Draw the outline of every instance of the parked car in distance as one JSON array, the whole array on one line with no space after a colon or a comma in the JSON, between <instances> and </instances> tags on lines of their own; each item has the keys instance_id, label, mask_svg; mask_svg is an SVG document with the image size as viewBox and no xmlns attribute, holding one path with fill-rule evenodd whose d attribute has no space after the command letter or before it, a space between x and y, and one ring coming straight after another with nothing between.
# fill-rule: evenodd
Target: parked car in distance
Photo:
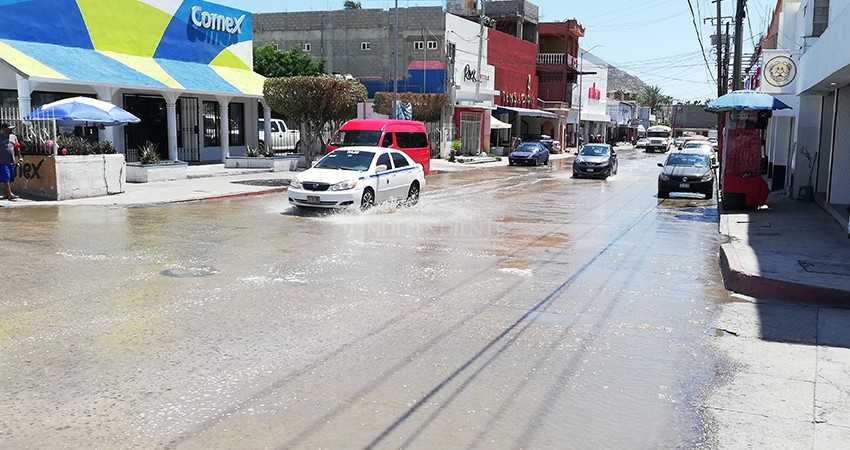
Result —
<instances>
[{"instance_id":1,"label":"parked car in distance","mask_svg":"<svg viewBox=\"0 0 850 450\"><path fill-rule=\"evenodd\" d=\"M550 153L559 153L561 150L560 142L554 140L551 136L543 134L526 134L518 137L515 142L515 147L522 143L529 142L539 142L546 146Z\"/></svg>"},{"instance_id":2,"label":"parked car in distance","mask_svg":"<svg viewBox=\"0 0 850 450\"><path fill-rule=\"evenodd\" d=\"M355 146L333 151L326 155L312 167L301 173L291 180L288 190L288 202L298 207L333 208L358 207L364 210L378 203L394 200L412 205L418 202L421 191L425 185L424 169L408 155L398 150L379 147Z\"/></svg>"},{"instance_id":3,"label":"parked car in distance","mask_svg":"<svg viewBox=\"0 0 850 450\"><path fill-rule=\"evenodd\" d=\"M682 148L683 143L684 141L684 137L680 136L674 139L673 144L676 148Z\"/></svg>"},{"instance_id":4,"label":"parked car in distance","mask_svg":"<svg viewBox=\"0 0 850 450\"><path fill-rule=\"evenodd\" d=\"M645 148L648 143L648 139L646 138L639 138L636 143L635 146L635 148Z\"/></svg>"},{"instance_id":5,"label":"parked car in distance","mask_svg":"<svg viewBox=\"0 0 850 450\"><path fill-rule=\"evenodd\" d=\"M712 164L716 164L717 160L717 156L716 151L709 141L705 140L698 141L690 141L685 143L681 150L687 150L691 153L701 153L709 156L710 160Z\"/></svg>"},{"instance_id":6,"label":"parked car in distance","mask_svg":"<svg viewBox=\"0 0 850 450\"><path fill-rule=\"evenodd\" d=\"M706 199L713 199L714 187L714 170L716 166L712 165L708 156L701 152L685 149L669 153L664 163L657 163L662 170L658 177L658 198L668 198L671 192L681 192L700 193L704 194Z\"/></svg>"},{"instance_id":7,"label":"parked car in distance","mask_svg":"<svg viewBox=\"0 0 850 450\"><path fill-rule=\"evenodd\" d=\"M353 146L376 146L397 149L408 155L417 163L421 164L426 175L430 172L430 159L431 155L430 144L425 126L422 122L409 120L365 119L353 119L344 123L334 135L327 147L327 154L337 149Z\"/></svg>"},{"instance_id":8,"label":"parked car in distance","mask_svg":"<svg viewBox=\"0 0 850 450\"><path fill-rule=\"evenodd\" d=\"M509 158L509 165L532 164L536 166L543 162L544 166L549 164L550 151L542 142L526 142L521 144L510 153Z\"/></svg>"},{"instance_id":9,"label":"parked car in distance","mask_svg":"<svg viewBox=\"0 0 850 450\"><path fill-rule=\"evenodd\" d=\"M715 138L711 137L710 136L709 141L712 145L714 148L716 152L718 148L718 140Z\"/></svg>"},{"instance_id":10,"label":"parked car in distance","mask_svg":"<svg viewBox=\"0 0 850 450\"><path fill-rule=\"evenodd\" d=\"M616 153L609 144L586 144L580 148L573 162L573 176L577 178L582 177L597 177L606 178L618 172L618 161Z\"/></svg>"},{"instance_id":11,"label":"parked car in distance","mask_svg":"<svg viewBox=\"0 0 850 450\"><path fill-rule=\"evenodd\" d=\"M684 148L684 145L693 142L708 142L708 138L702 135L694 134L682 137L682 142L676 147L680 149Z\"/></svg>"},{"instance_id":12,"label":"parked car in distance","mask_svg":"<svg viewBox=\"0 0 850 450\"><path fill-rule=\"evenodd\" d=\"M288 127L284 120L280 119L271 119L270 123L271 127L271 135L268 140L265 135L264 119L258 119L259 140L261 145L264 145L276 152L284 152L288 151L297 152L300 150L300 131Z\"/></svg>"}]
</instances>

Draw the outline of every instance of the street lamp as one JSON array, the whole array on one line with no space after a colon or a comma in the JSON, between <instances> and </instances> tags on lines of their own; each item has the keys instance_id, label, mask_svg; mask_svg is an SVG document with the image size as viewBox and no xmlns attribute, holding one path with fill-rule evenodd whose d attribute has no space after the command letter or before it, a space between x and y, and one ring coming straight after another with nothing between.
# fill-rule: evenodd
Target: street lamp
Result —
<instances>
[{"instance_id":1,"label":"street lamp","mask_svg":"<svg viewBox=\"0 0 850 450\"><path fill-rule=\"evenodd\" d=\"M584 75L583 68L583 56L590 52L592 50L598 47L603 46L603 44L598 44L593 46L587 50L582 50L579 46L579 71L578 75L579 79L579 102L577 124L579 138L583 138L583 135L581 123L581 115L583 96L582 75ZM597 72L591 72L594 74Z\"/></svg>"}]
</instances>

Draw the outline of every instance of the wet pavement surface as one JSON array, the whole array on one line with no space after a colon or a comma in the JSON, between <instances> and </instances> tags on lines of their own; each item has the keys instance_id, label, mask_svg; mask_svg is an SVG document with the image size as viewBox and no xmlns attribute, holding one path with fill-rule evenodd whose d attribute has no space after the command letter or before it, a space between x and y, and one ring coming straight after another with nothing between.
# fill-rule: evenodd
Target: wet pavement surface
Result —
<instances>
[{"instance_id":1,"label":"wet pavement surface","mask_svg":"<svg viewBox=\"0 0 850 450\"><path fill-rule=\"evenodd\" d=\"M367 212L302 212L288 206L283 195L142 208L53 206L12 209L0 216L4 236L0 246L8 264L6 294L0 300L0 443L9 448L99 447L236 448L671 448L713 446L716 427L701 406L721 365L709 342L717 336L714 321L730 297L718 276L717 204L699 196L656 199L656 176L662 156L622 151L618 175L606 180L572 179L569 163L553 160L551 167L511 167L431 175L419 205L405 209L383 204Z\"/></svg>"}]
</instances>

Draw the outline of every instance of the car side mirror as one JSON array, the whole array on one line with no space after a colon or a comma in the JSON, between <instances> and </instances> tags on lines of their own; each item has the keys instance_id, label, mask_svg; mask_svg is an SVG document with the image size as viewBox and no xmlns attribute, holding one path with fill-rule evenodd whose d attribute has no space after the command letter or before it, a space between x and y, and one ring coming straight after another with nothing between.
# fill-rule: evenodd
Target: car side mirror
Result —
<instances>
[{"instance_id":1,"label":"car side mirror","mask_svg":"<svg viewBox=\"0 0 850 450\"><path fill-rule=\"evenodd\" d=\"M711 167L713 169L717 169L719 168L719 164L712 164Z\"/></svg>"},{"instance_id":2,"label":"car side mirror","mask_svg":"<svg viewBox=\"0 0 850 450\"><path fill-rule=\"evenodd\" d=\"M376 166L376 173L379 173L384 172L388 170L387 166L383 164Z\"/></svg>"},{"instance_id":3,"label":"car side mirror","mask_svg":"<svg viewBox=\"0 0 850 450\"><path fill-rule=\"evenodd\" d=\"M659 167L663 167L663 163L657 163L658 168Z\"/></svg>"}]
</instances>

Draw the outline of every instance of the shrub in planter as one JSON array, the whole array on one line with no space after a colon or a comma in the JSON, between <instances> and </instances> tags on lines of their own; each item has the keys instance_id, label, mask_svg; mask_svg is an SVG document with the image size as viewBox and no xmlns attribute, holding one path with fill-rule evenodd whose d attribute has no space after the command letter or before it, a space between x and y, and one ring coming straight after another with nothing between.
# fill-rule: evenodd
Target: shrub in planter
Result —
<instances>
[{"instance_id":1,"label":"shrub in planter","mask_svg":"<svg viewBox=\"0 0 850 450\"><path fill-rule=\"evenodd\" d=\"M158 144L155 144L147 140L143 146L139 147L139 162L144 165L159 164L161 160L158 154Z\"/></svg>"}]
</instances>

